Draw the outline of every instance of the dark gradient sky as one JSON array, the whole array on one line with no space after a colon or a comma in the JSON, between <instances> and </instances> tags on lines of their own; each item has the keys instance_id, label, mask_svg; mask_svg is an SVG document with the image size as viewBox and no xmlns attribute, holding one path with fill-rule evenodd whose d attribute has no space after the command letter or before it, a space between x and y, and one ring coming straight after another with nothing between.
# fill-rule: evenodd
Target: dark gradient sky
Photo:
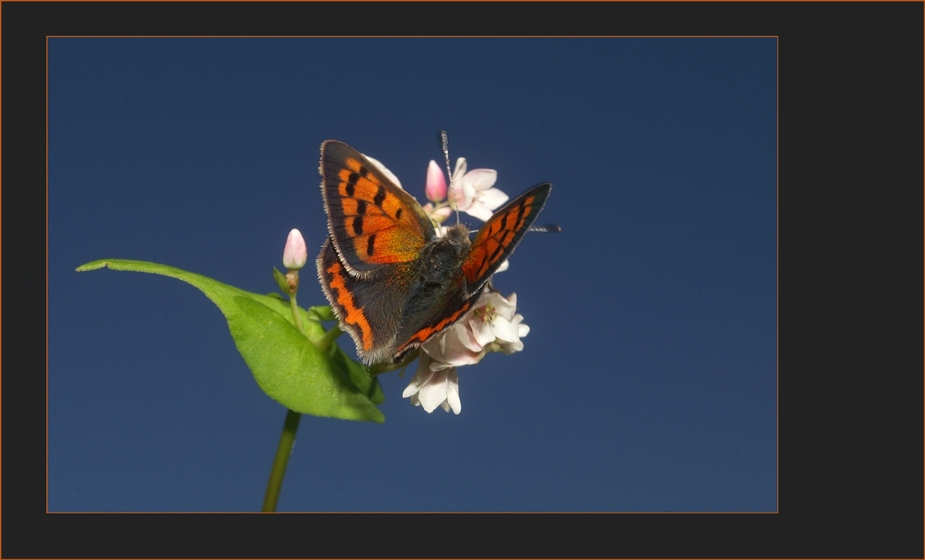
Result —
<instances>
[{"instance_id":1,"label":"dark gradient sky","mask_svg":"<svg viewBox=\"0 0 925 560\"><path fill-rule=\"evenodd\" d=\"M148 260L186 269L256 293L275 290L271 276L290 228L301 229L313 255L327 235L317 172L320 143L338 139L385 163L421 201L427 161L442 158L436 136L441 128L449 132L451 157L499 171L497 186L512 197L545 180L554 186L539 223L557 222L563 233L527 235L495 284L505 295L515 291L529 331L523 353L491 356L459 373L463 414L426 413L400 397L409 377L382 376L384 425L304 416L278 507L287 511L771 511L777 510L776 240L777 42L772 38L661 39L54 39L48 40L48 508L53 511L251 511L259 509L286 410L259 389L232 341L222 314L197 289L171 278L105 270L76 274L75 266L104 257ZM305 306L325 303L321 290L308 274L298 299Z\"/></svg>"}]
</instances>

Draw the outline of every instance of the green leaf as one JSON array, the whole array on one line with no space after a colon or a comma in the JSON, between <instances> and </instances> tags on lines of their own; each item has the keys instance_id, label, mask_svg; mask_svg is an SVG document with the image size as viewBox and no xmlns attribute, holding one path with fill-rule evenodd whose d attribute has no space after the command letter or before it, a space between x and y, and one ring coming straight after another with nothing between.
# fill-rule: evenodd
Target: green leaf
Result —
<instances>
[{"instance_id":1,"label":"green leaf","mask_svg":"<svg viewBox=\"0 0 925 560\"><path fill-rule=\"evenodd\" d=\"M321 321L335 321L336 317L333 312L330 306L316 306L308 308L308 311L315 314Z\"/></svg>"},{"instance_id":2,"label":"green leaf","mask_svg":"<svg viewBox=\"0 0 925 560\"><path fill-rule=\"evenodd\" d=\"M277 295L262 295L244 291L201 275L164 265L141 261L107 259L90 262L77 268L78 273L107 267L113 270L141 272L164 275L187 282L202 291L224 314L235 343L261 389L272 398L295 412L342 419L384 422L384 416L375 405L383 402L384 396L378 383L363 367L346 356L335 343L322 352L314 345L327 334L319 321L331 315L330 309L312 308L308 311L299 309L305 334L300 333L294 323L290 303Z\"/></svg>"},{"instance_id":3,"label":"green leaf","mask_svg":"<svg viewBox=\"0 0 925 560\"><path fill-rule=\"evenodd\" d=\"M289 285L285 275L281 272L275 267L273 267L272 272L273 277L279 288L283 293L289 294Z\"/></svg>"}]
</instances>

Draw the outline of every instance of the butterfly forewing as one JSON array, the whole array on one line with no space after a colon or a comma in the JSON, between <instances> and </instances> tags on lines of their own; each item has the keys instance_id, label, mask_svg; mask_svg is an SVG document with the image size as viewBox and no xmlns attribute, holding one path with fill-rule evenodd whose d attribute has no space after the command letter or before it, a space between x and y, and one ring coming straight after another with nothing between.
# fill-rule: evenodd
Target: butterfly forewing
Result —
<instances>
[{"instance_id":1,"label":"butterfly forewing","mask_svg":"<svg viewBox=\"0 0 925 560\"><path fill-rule=\"evenodd\" d=\"M322 143L321 158L322 190L329 218L329 229L337 251L351 272L368 273L379 265L412 262L428 242L436 236L432 223L414 199L390 180L360 153L346 144L330 140Z\"/></svg>"},{"instance_id":2,"label":"butterfly forewing","mask_svg":"<svg viewBox=\"0 0 925 560\"><path fill-rule=\"evenodd\" d=\"M504 261L508 258L523 236L536 219L546 200L551 189L551 184L544 183L529 190L510 202L494 214L480 229L474 239L469 253L461 268L471 290L478 291Z\"/></svg>"}]
</instances>

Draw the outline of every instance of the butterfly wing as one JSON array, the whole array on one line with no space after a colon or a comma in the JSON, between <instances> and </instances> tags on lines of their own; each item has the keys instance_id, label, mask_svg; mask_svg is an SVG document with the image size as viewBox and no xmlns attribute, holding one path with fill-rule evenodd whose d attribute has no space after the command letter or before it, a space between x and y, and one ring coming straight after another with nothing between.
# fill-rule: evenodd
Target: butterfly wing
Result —
<instances>
[{"instance_id":1,"label":"butterfly wing","mask_svg":"<svg viewBox=\"0 0 925 560\"><path fill-rule=\"evenodd\" d=\"M342 142L329 140L322 143L320 172L323 178L321 187L326 209L331 239L347 270L352 274L367 275L380 265L410 262L417 258L424 246L436 236L432 222L415 199L395 184L363 155Z\"/></svg>"},{"instance_id":2,"label":"butterfly wing","mask_svg":"<svg viewBox=\"0 0 925 560\"><path fill-rule=\"evenodd\" d=\"M488 279L511 254L523 236L533 223L543 207L551 189L551 184L544 183L529 190L507 204L499 210L482 226L473 240L469 253L462 266L463 274L467 282L470 295L478 294Z\"/></svg>"},{"instance_id":3,"label":"butterfly wing","mask_svg":"<svg viewBox=\"0 0 925 560\"><path fill-rule=\"evenodd\" d=\"M396 335L401 321L401 310L409 289L408 274L409 264L384 265L364 277L350 273L336 252L332 239L328 238L325 242L316 262L320 283L342 329L350 334L356 345L358 355L367 364L391 360Z\"/></svg>"}]
</instances>

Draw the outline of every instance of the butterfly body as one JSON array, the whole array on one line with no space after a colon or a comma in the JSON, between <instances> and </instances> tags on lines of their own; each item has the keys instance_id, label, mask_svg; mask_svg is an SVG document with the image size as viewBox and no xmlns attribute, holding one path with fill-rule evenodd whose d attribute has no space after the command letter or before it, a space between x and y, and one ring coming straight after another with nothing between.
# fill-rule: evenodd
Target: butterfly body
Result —
<instances>
[{"instance_id":1,"label":"butterfly body","mask_svg":"<svg viewBox=\"0 0 925 560\"><path fill-rule=\"evenodd\" d=\"M542 208L551 187L548 183L534 187L496 212L471 241L468 229L460 223L450 227L440 236L421 206L360 153L339 141L325 141L321 150L322 193L328 218L329 234L316 261L321 285L342 327L355 341L359 357L367 364L400 361L405 354L462 318L476 302L490 277L510 254Z\"/></svg>"}]
</instances>

